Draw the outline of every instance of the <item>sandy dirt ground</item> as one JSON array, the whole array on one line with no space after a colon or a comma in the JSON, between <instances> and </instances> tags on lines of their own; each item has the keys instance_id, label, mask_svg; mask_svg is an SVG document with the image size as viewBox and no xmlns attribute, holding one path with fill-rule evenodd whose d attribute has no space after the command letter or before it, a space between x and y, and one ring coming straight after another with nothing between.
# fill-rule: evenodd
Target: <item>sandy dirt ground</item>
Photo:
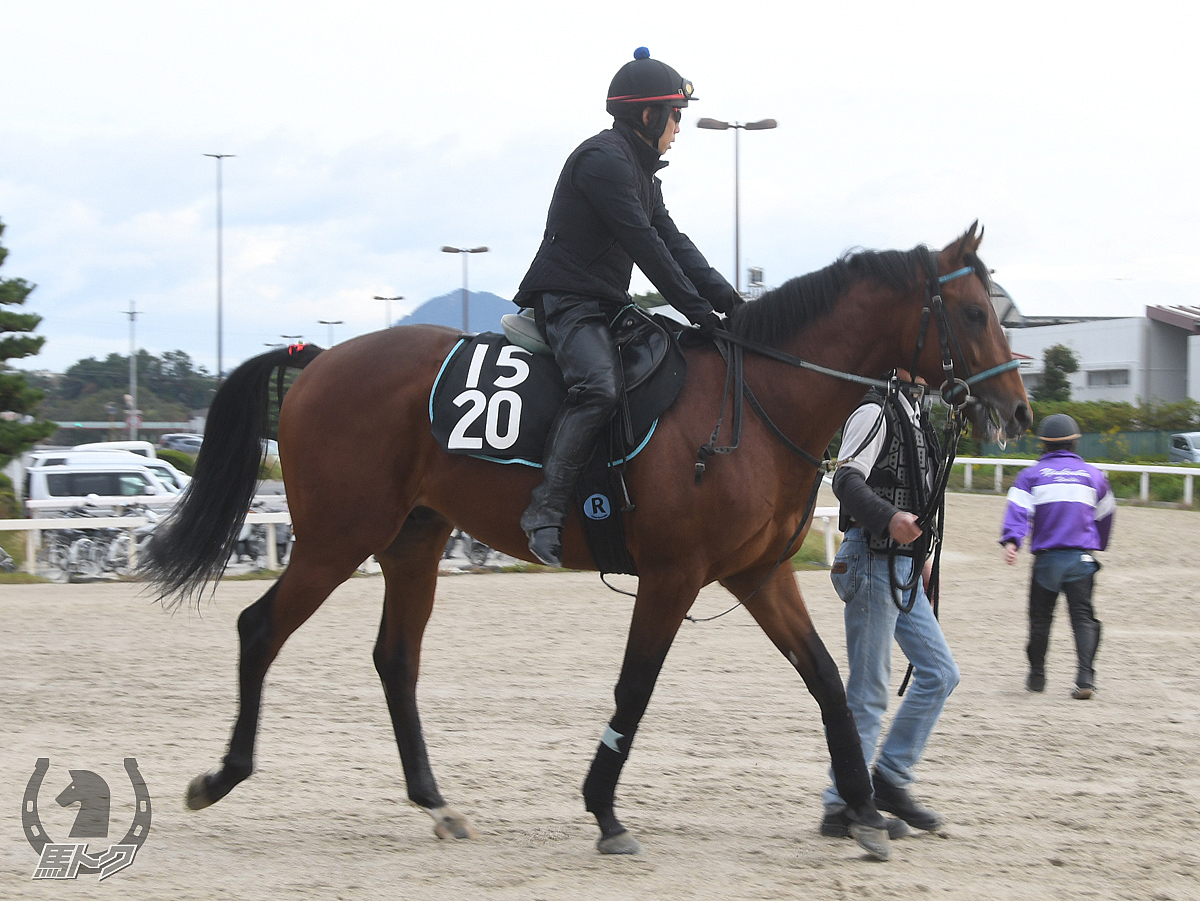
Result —
<instances>
[{"instance_id":1,"label":"sandy dirt ground","mask_svg":"<svg viewBox=\"0 0 1200 901\"><path fill-rule=\"evenodd\" d=\"M475 841L439 841L426 815L409 806L381 689L370 658L384 589L380 576L357 578L344 585L290 641L268 676L255 775L213 808L189 813L181 803L187 782L223 755L235 707L236 615L267 587L264 582L225 582L204 608L168 615L131 584L0 586L0 812L0 898L267 899L774 899L779 898L1200 899L1200 859L1196 823L1200 802L1200 517L1187 511L1121 507L1095 597L1104 632L1098 663L1098 696L1088 703L1069 699L1074 652L1061 604L1052 640L1045 695L1023 690L1028 556L1006 568L995 540L1003 502L997 497L954 496L950 499L942 620L963 673L921 764L917 795L949 818L947 835L900 839L888 863L870 861L851 840L824 839L816 832L828 762L817 708L800 680L742 609L705 625L683 624L618 789L618 814L644 846L640 857L603 857L593 849L598 832L580 802L581 781L608 716L632 602L583 572L444 576L426 641L420 697L431 758L446 800L471 818L479 833ZM54 842L66 841L77 811L53 803L77 768L105 777L113 794L109 843L119 840L132 817L134 799L121 760L135 756L153 798L153 826L133 865L105 880L31 881L37 858L21 832L21 798L38 757L51 759L39 800L42 823ZM815 623L843 667L841 606L824 571L797 575ZM692 612L711 616L729 606L726 592L710 587Z\"/></svg>"}]
</instances>

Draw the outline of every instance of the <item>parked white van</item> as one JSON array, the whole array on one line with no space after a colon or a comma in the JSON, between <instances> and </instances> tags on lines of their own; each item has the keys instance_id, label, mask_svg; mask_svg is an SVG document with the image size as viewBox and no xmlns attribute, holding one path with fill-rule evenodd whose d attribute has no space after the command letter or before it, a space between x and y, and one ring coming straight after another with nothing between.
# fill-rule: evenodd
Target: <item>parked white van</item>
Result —
<instances>
[{"instance_id":1,"label":"parked white van","mask_svg":"<svg viewBox=\"0 0 1200 901\"><path fill-rule=\"evenodd\" d=\"M30 469L54 466L87 466L106 465L146 467L173 493L180 491L191 481L191 477L180 471L165 459L149 459L127 451L117 450L108 451L90 450L79 451L76 447L53 451L36 452L30 455L26 467Z\"/></svg>"},{"instance_id":2,"label":"parked white van","mask_svg":"<svg viewBox=\"0 0 1200 901\"><path fill-rule=\"evenodd\" d=\"M155 445L148 441L138 440L116 441L88 443L77 445L73 449L77 451L102 451L106 452L117 451L124 451L134 453L140 456L152 459L156 458Z\"/></svg>"},{"instance_id":3,"label":"parked white van","mask_svg":"<svg viewBox=\"0 0 1200 901\"><path fill-rule=\"evenodd\" d=\"M1169 462L1186 462L1193 463L1200 462L1200 432L1171 434L1170 441Z\"/></svg>"},{"instance_id":4,"label":"parked white van","mask_svg":"<svg viewBox=\"0 0 1200 901\"><path fill-rule=\"evenodd\" d=\"M68 500L75 499L82 505L89 496L96 496L101 506L117 506L127 503L143 502L150 498L172 499L176 496L144 465L102 464L56 465L30 468L25 473L24 495L25 501Z\"/></svg>"}]
</instances>

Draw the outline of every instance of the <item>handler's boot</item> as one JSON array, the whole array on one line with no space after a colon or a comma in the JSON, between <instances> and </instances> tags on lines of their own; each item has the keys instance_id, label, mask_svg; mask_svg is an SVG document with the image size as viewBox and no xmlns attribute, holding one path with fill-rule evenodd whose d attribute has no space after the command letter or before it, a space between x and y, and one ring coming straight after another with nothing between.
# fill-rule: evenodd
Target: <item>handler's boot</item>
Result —
<instances>
[{"instance_id":1,"label":"handler's boot","mask_svg":"<svg viewBox=\"0 0 1200 901\"><path fill-rule=\"evenodd\" d=\"M937 831L943 828L944 820L940 815L930 809L919 806L907 789L891 783L876 770L872 770L875 806L879 811L893 814L912 827L926 831Z\"/></svg>"},{"instance_id":2,"label":"handler's boot","mask_svg":"<svg viewBox=\"0 0 1200 901\"><path fill-rule=\"evenodd\" d=\"M1074 630L1077 656L1076 688L1071 692L1074 699L1084 700L1092 697L1095 689L1094 658L1100 641L1101 625L1098 620L1093 620L1076 625Z\"/></svg>"}]
</instances>

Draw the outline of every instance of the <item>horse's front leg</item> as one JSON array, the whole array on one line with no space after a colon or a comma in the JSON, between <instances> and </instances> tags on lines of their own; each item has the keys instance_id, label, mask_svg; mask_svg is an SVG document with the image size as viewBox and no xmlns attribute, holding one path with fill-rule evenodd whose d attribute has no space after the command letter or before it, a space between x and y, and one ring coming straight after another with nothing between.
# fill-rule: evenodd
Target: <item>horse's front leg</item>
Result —
<instances>
[{"instance_id":1,"label":"horse's front leg","mask_svg":"<svg viewBox=\"0 0 1200 901\"><path fill-rule=\"evenodd\" d=\"M639 578L639 586L621 671L615 690L616 710L603 735L583 787L586 809L595 816L601 832L597 845L599 852L607 854L637 854L641 847L616 817L614 807L615 791L623 767L629 755L633 739L650 700L657 679L668 652L686 613L699 590L699 585L680 585L677 580L660 579L643 573Z\"/></svg>"},{"instance_id":2,"label":"horse's front leg","mask_svg":"<svg viewBox=\"0 0 1200 901\"><path fill-rule=\"evenodd\" d=\"M872 787L853 715L848 706L844 686L836 665L813 626L790 567L786 566L776 571L758 588L763 573L745 574L723 581L724 586L739 597L770 639L796 669L820 707L838 793L847 802L852 824L849 831L861 846L878 859L886 860L890 853L886 821L875 807Z\"/></svg>"}]
</instances>

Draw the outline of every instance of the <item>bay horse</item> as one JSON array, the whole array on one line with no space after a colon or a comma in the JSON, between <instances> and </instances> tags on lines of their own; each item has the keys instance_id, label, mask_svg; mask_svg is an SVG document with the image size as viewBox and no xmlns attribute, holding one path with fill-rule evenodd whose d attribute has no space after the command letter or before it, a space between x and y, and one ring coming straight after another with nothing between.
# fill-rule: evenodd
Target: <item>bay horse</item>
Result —
<instances>
[{"instance_id":1,"label":"bay horse","mask_svg":"<svg viewBox=\"0 0 1200 901\"><path fill-rule=\"evenodd\" d=\"M728 334L747 347L743 377L759 404L745 416L737 452L709 459L703 479L695 478L697 449L708 441L725 405L726 362L711 342L687 349L688 379L646 448L629 462L625 475L635 510L623 513L628 546L638 574L637 592L611 716L582 789L586 808L597 819L602 853L636 853L640 847L614 814L615 788L667 653L701 587L716 581L741 602L798 673L819 705L836 782L860 844L879 859L888 857L886 824L874 806L871 783L837 666L816 633L786 558L792 542L808 530L823 450L864 394L864 382L900 366L969 397L976 434L1018 436L1032 423L1029 403L989 296L989 272L976 254L983 235L974 225L942 250L858 251L742 305L725 322ZM160 599L169 604L200 596L225 568L255 487L272 377L282 378L282 367L301 368L280 409L277 440L296 542L284 573L238 617L240 705L229 746L220 767L191 781L185 801L194 810L213 804L251 774L264 674L289 636L372 554L385 576L383 611L373 658L385 692L410 800L430 814L438 837L471 838L472 825L443 799L430 766L415 698L422 637L432 609L440 557L452 530L458 527L508 555L534 562L517 521L541 475L534 469L445 453L432 438L428 398L436 375L461 333L449 328L414 324L360 336L329 349L274 350L242 363L226 380L212 403L193 482L151 543L145 564ZM593 568L577 512L571 513L562 541L565 567Z\"/></svg>"}]
</instances>

